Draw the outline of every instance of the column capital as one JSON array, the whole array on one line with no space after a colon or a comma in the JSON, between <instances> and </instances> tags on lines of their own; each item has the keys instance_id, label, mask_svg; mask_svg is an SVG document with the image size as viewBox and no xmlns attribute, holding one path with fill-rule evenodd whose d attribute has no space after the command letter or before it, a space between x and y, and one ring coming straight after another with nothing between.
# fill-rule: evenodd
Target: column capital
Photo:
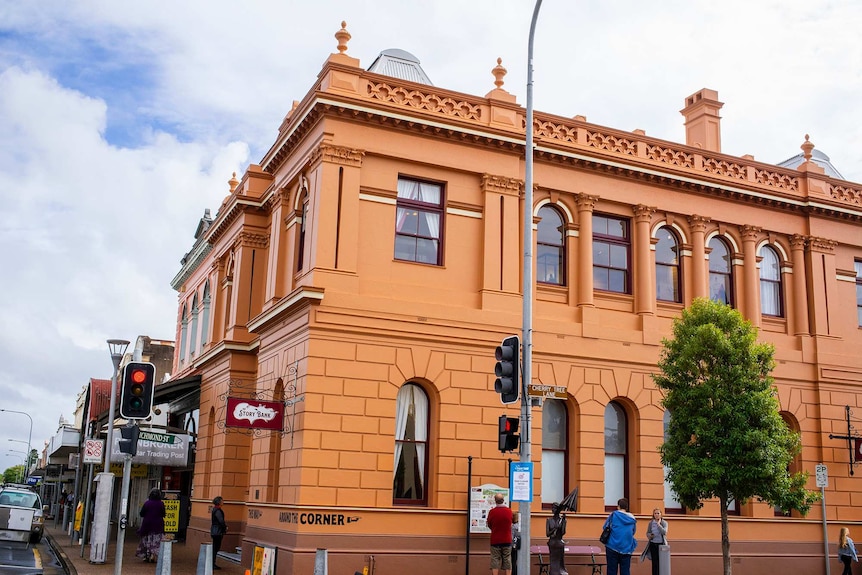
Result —
<instances>
[{"instance_id":1,"label":"column capital","mask_svg":"<svg viewBox=\"0 0 862 575\"><path fill-rule=\"evenodd\" d=\"M808 239L808 243L812 251L816 251L822 253L833 254L834 250L837 245L836 241L824 238L809 236Z\"/></svg>"},{"instance_id":2,"label":"column capital","mask_svg":"<svg viewBox=\"0 0 862 575\"><path fill-rule=\"evenodd\" d=\"M656 211L655 207L648 206L641 204L637 204L639 205L633 206L633 211L635 215L635 219L636 223L650 222L652 214Z\"/></svg>"},{"instance_id":3,"label":"column capital","mask_svg":"<svg viewBox=\"0 0 862 575\"><path fill-rule=\"evenodd\" d=\"M482 192L494 192L519 196L524 189L525 182L520 179L494 175L485 173L482 177Z\"/></svg>"},{"instance_id":4,"label":"column capital","mask_svg":"<svg viewBox=\"0 0 862 575\"><path fill-rule=\"evenodd\" d=\"M587 211L592 212L599 198L598 196L580 193L576 195L575 200L579 211Z\"/></svg>"},{"instance_id":5,"label":"column capital","mask_svg":"<svg viewBox=\"0 0 862 575\"><path fill-rule=\"evenodd\" d=\"M803 250L807 242L807 238L805 236L798 234L793 234L790 239L791 250Z\"/></svg>"},{"instance_id":6,"label":"column capital","mask_svg":"<svg viewBox=\"0 0 862 575\"><path fill-rule=\"evenodd\" d=\"M744 242L751 242L756 241L758 237L762 230L762 228L756 226L748 225L740 225L739 228L742 238Z\"/></svg>"},{"instance_id":7,"label":"column capital","mask_svg":"<svg viewBox=\"0 0 862 575\"><path fill-rule=\"evenodd\" d=\"M686 218L693 232L705 232L706 226L712 220L708 217L702 216L694 214Z\"/></svg>"}]
</instances>

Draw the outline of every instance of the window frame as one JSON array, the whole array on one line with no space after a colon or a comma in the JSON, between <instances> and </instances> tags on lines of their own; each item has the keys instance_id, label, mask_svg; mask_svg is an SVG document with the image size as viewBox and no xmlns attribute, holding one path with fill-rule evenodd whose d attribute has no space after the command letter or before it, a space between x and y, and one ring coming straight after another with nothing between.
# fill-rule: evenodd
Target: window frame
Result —
<instances>
[{"instance_id":1,"label":"window frame","mask_svg":"<svg viewBox=\"0 0 862 575\"><path fill-rule=\"evenodd\" d=\"M854 260L854 268L856 272L855 284L856 286L857 314L857 327L862 328L862 260L856 259L858 260Z\"/></svg>"},{"instance_id":2,"label":"window frame","mask_svg":"<svg viewBox=\"0 0 862 575\"><path fill-rule=\"evenodd\" d=\"M673 514L678 515L686 513L686 507L676 498L676 494L673 490L667 478L667 467L662 464L664 477L663 483L664 487L664 497L663 501L665 514ZM666 410L663 415L663 437L665 441L667 440L669 423L672 416L669 410ZM678 507L669 506L667 502L672 501L678 504Z\"/></svg>"},{"instance_id":3,"label":"window frame","mask_svg":"<svg viewBox=\"0 0 862 575\"><path fill-rule=\"evenodd\" d=\"M670 226L664 225L659 228L656 232L656 237L658 241L655 247L655 279L656 299L659 301L673 303L683 303L682 266L682 243L680 238L676 231ZM675 270L675 275L672 270L670 275L674 278L671 286L673 290L674 295L673 299L667 299L660 297L661 290L660 277L665 275L659 273L660 269L664 269ZM660 261L660 245L668 239L674 243L670 251L676 251L676 263ZM667 233L668 238L660 238L658 235L663 231Z\"/></svg>"},{"instance_id":4,"label":"window frame","mask_svg":"<svg viewBox=\"0 0 862 575\"><path fill-rule=\"evenodd\" d=\"M759 276L760 288L761 314L768 317L782 318L785 316L784 295L782 272L782 261L778 251L773 247L769 245L764 245L761 249L761 256ZM777 313L769 313L764 310L764 287L770 287L774 290L777 290L777 308ZM763 264L766 260L766 253L775 258L775 266L777 270L777 278L765 278L764 273L768 268Z\"/></svg>"},{"instance_id":5,"label":"window frame","mask_svg":"<svg viewBox=\"0 0 862 575\"><path fill-rule=\"evenodd\" d=\"M540 219L537 225L536 258L536 279L537 283L548 285L565 286L566 282L567 267L566 256L566 219L561 211L556 207L550 204L545 204L539 208L537 215ZM556 280L539 279L547 276L548 267L542 264L542 250L543 246L547 251L556 251ZM554 243L543 241L543 230L547 236L556 228L559 235L559 243ZM552 214L558 218L559 226L551 229L546 217L543 212Z\"/></svg>"},{"instance_id":6,"label":"window frame","mask_svg":"<svg viewBox=\"0 0 862 575\"><path fill-rule=\"evenodd\" d=\"M395 230L394 240L393 257L396 261L438 266L443 266L445 219L446 188L443 182L424 179L403 175L399 175L397 180ZM398 216L399 210L407 210L412 208L418 212L417 217L421 214L436 214L439 219L437 237L423 235L419 233L405 233L399 230L399 220ZM423 186L436 186L439 190L439 200L437 204L401 197L398 191L401 187L401 182L408 182ZM418 240L436 241L436 260L432 262L418 259ZM414 248L414 258L399 257L398 250L399 237L404 238L412 238L417 244Z\"/></svg>"},{"instance_id":7,"label":"window frame","mask_svg":"<svg viewBox=\"0 0 862 575\"><path fill-rule=\"evenodd\" d=\"M735 276L733 267L733 251L729 242L721 236L717 235L710 238L707 245L710 249L708 256L708 280L709 298L713 301L717 301L735 308ZM715 250L712 244L714 241L719 243L723 248L727 255L727 272L713 269L713 260ZM719 276L725 279L724 283L727 287L725 300L719 300L712 296L712 279Z\"/></svg>"},{"instance_id":8,"label":"window frame","mask_svg":"<svg viewBox=\"0 0 862 575\"><path fill-rule=\"evenodd\" d=\"M543 462L546 453L562 453L563 463L562 495L558 501L547 501L545 498L545 475L544 470L546 469L543 464L542 487L542 509L548 509L552 508L553 503L561 501L569 492L569 478L570 444L570 430L569 426L571 418L568 411L568 406L565 400L548 398L543 400L542 425L543 429L542 440L542 454ZM547 447L545 440L546 436L545 427L547 423L545 409L549 402L554 402L552 405L558 404L565 419L563 426L562 437L564 445L562 449L554 447Z\"/></svg>"},{"instance_id":9,"label":"window frame","mask_svg":"<svg viewBox=\"0 0 862 575\"><path fill-rule=\"evenodd\" d=\"M630 218L601 213L593 213L592 217L593 229L592 245L593 255L593 289L597 291L632 295L632 256L631 223ZM596 231L597 218L621 223L623 232L622 236L616 236ZM610 252L613 247L624 247L626 254L625 268L613 267ZM599 244L606 245L609 253L608 257L609 265L596 264L596 249ZM622 271L625 285L623 290L611 289L611 273ZM597 272L602 272L607 274L606 288L597 287L596 276Z\"/></svg>"},{"instance_id":10,"label":"window frame","mask_svg":"<svg viewBox=\"0 0 862 575\"><path fill-rule=\"evenodd\" d=\"M624 497L630 499L629 496L630 491L629 487L629 455L630 447L628 434L629 430L628 414L621 404L616 401L610 401L605 408L604 421L604 439L605 443L604 448L604 473L606 479L608 472L608 456L622 457L623 463L623 490L620 497L613 496L609 503L607 491L604 495L605 511L611 511L617 509L616 503L619 498ZM608 435L607 418L609 409L613 409L617 416L617 433L620 434L620 422L622 422L622 434L624 449L622 453L608 452ZM605 491L608 487L608 483L605 479Z\"/></svg>"},{"instance_id":11,"label":"window frame","mask_svg":"<svg viewBox=\"0 0 862 575\"><path fill-rule=\"evenodd\" d=\"M408 381L403 384L396 397L396 426L394 438L393 471L392 502L397 506L428 506L429 465L431 406L430 398L427 392L421 385L414 381ZM400 456L398 448L399 444L402 446L407 445L419 445L424 446L424 456L422 457L420 475L422 491L422 498L412 498L396 497L396 485L400 460ZM425 439L415 439L411 440L405 439L398 439L399 432L398 423L400 407L399 402L402 396L402 391L408 388L420 391L426 407L426 417L424 433ZM407 417L403 421L407 426Z\"/></svg>"}]
</instances>

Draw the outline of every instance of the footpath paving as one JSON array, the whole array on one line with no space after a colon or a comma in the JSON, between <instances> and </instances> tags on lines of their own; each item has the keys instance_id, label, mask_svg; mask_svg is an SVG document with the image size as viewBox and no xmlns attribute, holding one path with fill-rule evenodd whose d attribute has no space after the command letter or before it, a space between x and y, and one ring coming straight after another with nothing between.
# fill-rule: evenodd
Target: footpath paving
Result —
<instances>
[{"instance_id":1,"label":"footpath paving","mask_svg":"<svg viewBox=\"0 0 862 575\"><path fill-rule=\"evenodd\" d=\"M102 564L93 564L89 563L90 549L89 545L85 545L83 557L81 555L82 547L78 543L73 544L69 535L58 526L54 526L53 521L46 521L45 530L45 537L60 559L69 575L113 575L115 571L116 547L116 533L114 532L106 554L106 562ZM186 543L174 542L172 546L172 559L169 572L163 568L162 573L169 573L173 575L209 575L210 571L197 570L200 546L187 545ZM121 571L123 575L155 575L157 563L147 563L134 556L140 538L133 531L126 534L123 549ZM213 572L217 575L245 575L247 568L220 555L216 562L222 569Z\"/></svg>"}]
</instances>

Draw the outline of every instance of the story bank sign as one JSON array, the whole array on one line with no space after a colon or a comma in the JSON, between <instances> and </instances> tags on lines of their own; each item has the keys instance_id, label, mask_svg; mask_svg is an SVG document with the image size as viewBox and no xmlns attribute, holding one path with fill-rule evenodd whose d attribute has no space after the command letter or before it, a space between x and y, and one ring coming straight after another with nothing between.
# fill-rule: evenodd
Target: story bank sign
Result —
<instances>
[{"instance_id":1,"label":"story bank sign","mask_svg":"<svg viewBox=\"0 0 862 575\"><path fill-rule=\"evenodd\" d=\"M189 435L183 434L181 435L140 430L137 448L137 453L132 459L133 463L164 466L182 467L187 465L188 459L190 439ZM113 436L112 461L123 461L125 455L119 451L119 444L120 434L118 433Z\"/></svg>"}]
</instances>

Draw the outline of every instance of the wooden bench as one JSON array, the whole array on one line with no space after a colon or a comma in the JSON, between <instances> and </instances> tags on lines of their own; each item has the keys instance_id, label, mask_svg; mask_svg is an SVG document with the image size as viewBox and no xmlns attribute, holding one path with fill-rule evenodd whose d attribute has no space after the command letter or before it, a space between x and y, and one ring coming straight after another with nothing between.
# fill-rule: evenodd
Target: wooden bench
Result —
<instances>
[{"instance_id":1,"label":"wooden bench","mask_svg":"<svg viewBox=\"0 0 862 575\"><path fill-rule=\"evenodd\" d=\"M604 551L599 546L581 546L567 545L565 548L565 563L567 568L573 566L582 566L591 567L593 575L602 575L602 567L606 565L604 557ZM530 553L537 557L537 563L539 567L539 575L549 575L549 547L546 545L534 545L530 547Z\"/></svg>"}]
</instances>

